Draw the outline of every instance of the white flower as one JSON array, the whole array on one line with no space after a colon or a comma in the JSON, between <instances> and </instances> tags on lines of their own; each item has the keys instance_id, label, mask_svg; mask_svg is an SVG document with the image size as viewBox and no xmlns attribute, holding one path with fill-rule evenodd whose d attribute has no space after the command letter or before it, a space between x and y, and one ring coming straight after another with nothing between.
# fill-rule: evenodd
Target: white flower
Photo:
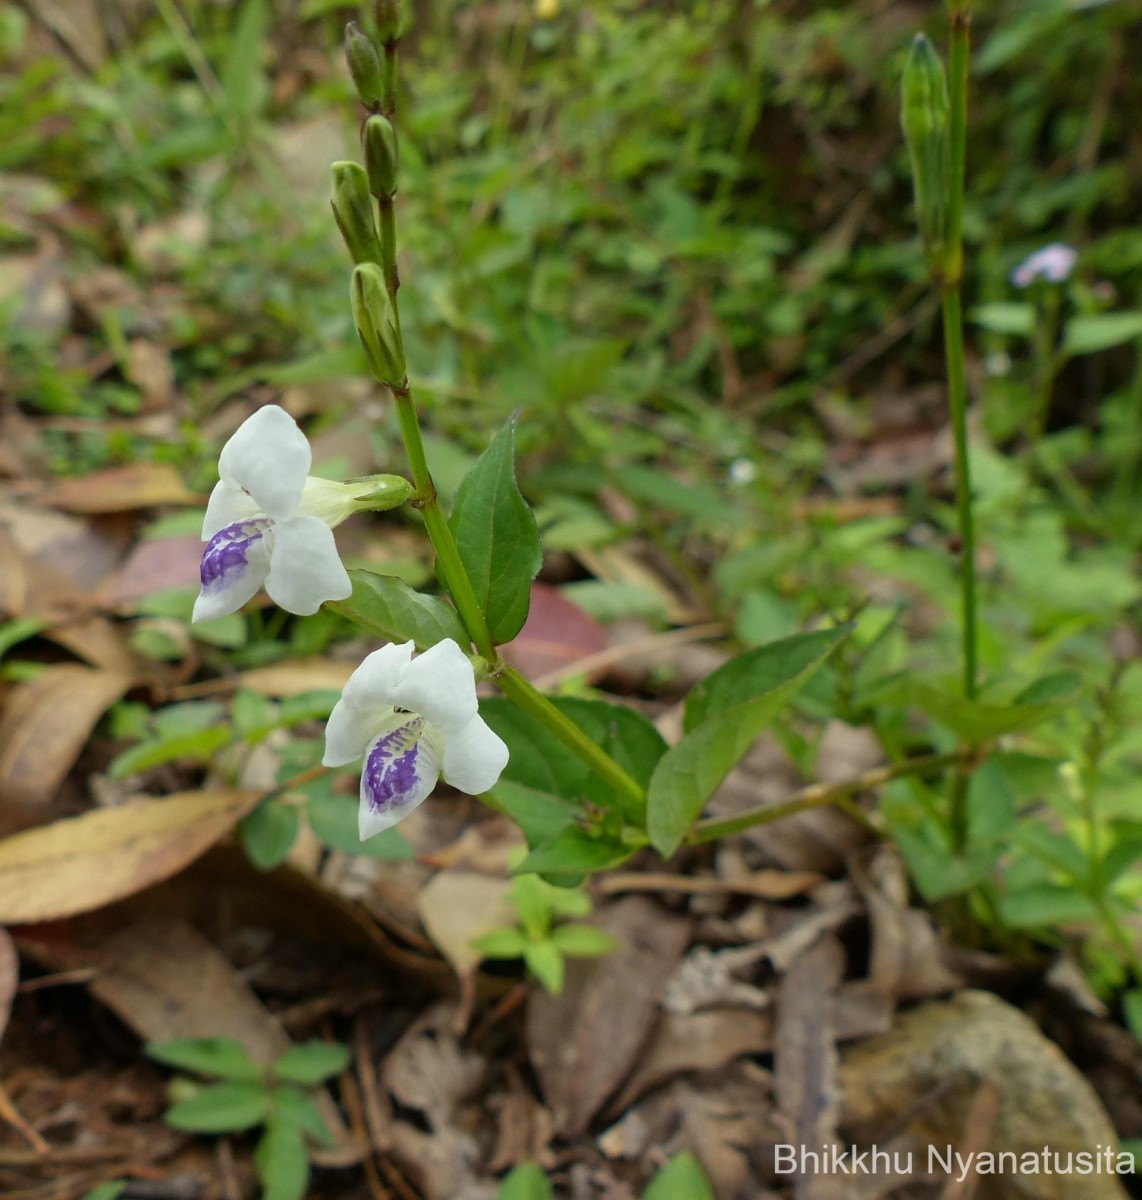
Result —
<instances>
[{"instance_id":1,"label":"white flower","mask_svg":"<svg viewBox=\"0 0 1142 1200\"><path fill-rule=\"evenodd\" d=\"M268 405L254 412L225 444L219 459L220 480L210 496L201 537L207 543L200 568L201 590L191 617L194 622L216 618L236 611L263 586L278 606L298 615L312 615L325 601L349 597L352 585L336 551L332 528L354 510L353 498L369 492L372 484L348 484L309 477L312 450L295 421L280 406Z\"/></svg>"},{"instance_id":2,"label":"white flower","mask_svg":"<svg viewBox=\"0 0 1142 1200\"><path fill-rule=\"evenodd\" d=\"M1040 279L1054 283L1062 283L1069 277L1077 260L1077 253L1074 248L1063 243L1051 243L1030 255L1012 272L1011 281L1016 287L1024 288Z\"/></svg>"},{"instance_id":3,"label":"white flower","mask_svg":"<svg viewBox=\"0 0 1142 1200\"><path fill-rule=\"evenodd\" d=\"M359 831L362 841L392 826L423 802L440 778L465 793L478 794L494 786L508 760L508 747L479 717L472 663L454 641L447 638L413 659L413 642L387 645L367 656L348 681L327 722L324 766L340 767L364 756L360 788Z\"/></svg>"}]
</instances>

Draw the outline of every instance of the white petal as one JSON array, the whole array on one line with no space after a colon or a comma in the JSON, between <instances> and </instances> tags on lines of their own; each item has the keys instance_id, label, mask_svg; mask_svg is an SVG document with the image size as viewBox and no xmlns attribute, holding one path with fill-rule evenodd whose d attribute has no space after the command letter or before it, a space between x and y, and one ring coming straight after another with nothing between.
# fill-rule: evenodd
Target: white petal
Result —
<instances>
[{"instance_id":1,"label":"white petal","mask_svg":"<svg viewBox=\"0 0 1142 1200\"><path fill-rule=\"evenodd\" d=\"M351 594L352 585L338 555L332 530L316 517L297 517L275 525L275 538L266 589L273 601L286 611L299 615L309 615L316 612L322 603L328 600L344 599Z\"/></svg>"},{"instance_id":2,"label":"white petal","mask_svg":"<svg viewBox=\"0 0 1142 1200\"><path fill-rule=\"evenodd\" d=\"M291 416L277 405L268 405L258 410L244 422L224 446L219 459L219 472L222 480L249 491L260 510L277 520L285 520L296 514L312 460L312 454L307 440Z\"/></svg>"},{"instance_id":3,"label":"white petal","mask_svg":"<svg viewBox=\"0 0 1142 1200\"><path fill-rule=\"evenodd\" d=\"M447 737L467 726L477 713L477 703L473 670L470 661L453 639L445 639L430 648L413 660L406 671L396 694L395 704L422 714Z\"/></svg>"},{"instance_id":4,"label":"white petal","mask_svg":"<svg viewBox=\"0 0 1142 1200\"><path fill-rule=\"evenodd\" d=\"M342 766L361 758L370 742L374 740L385 723L393 714L393 708L357 707L342 698L334 707L327 722L325 732L325 749L322 762L327 767Z\"/></svg>"},{"instance_id":5,"label":"white petal","mask_svg":"<svg viewBox=\"0 0 1142 1200\"><path fill-rule=\"evenodd\" d=\"M396 712L386 724L384 730L369 746L362 770L360 794L359 833L363 840L394 825L426 799L438 781L444 742L439 732L429 727L422 717Z\"/></svg>"},{"instance_id":6,"label":"white petal","mask_svg":"<svg viewBox=\"0 0 1142 1200\"><path fill-rule=\"evenodd\" d=\"M275 530L267 517L256 520L236 523L218 532L209 542L204 551L200 571L201 591L193 609L192 622L209 620L235 612L257 592L267 577L272 555Z\"/></svg>"},{"instance_id":7,"label":"white petal","mask_svg":"<svg viewBox=\"0 0 1142 1200\"><path fill-rule=\"evenodd\" d=\"M202 530L202 540L207 542L225 527L262 515L256 503L249 494L235 484L220 480L215 486L209 499Z\"/></svg>"},{"instance_id":8,"label":"white petal","mask_svg":"<svg viewBox=\"0 0 1142 1200\"><path fill-rule=\"evenodd\" d=\"M502 739L490 729L481 717L476 716L464 729L446 738L442 773L446 783L470 795L477 795L491 788L497 781L508 761L509 751Z\"/></svg>"},{"instance_id":9,"label":"white petal","mask_svg":"<svg viewBox=\"0 0 1142 1200\"><path fill-rule=\"evenodd\" d=\"M412 657L414 644L410 641L402 644L388 644L369 654L349 678L342 692L342 700L352 707L364 710L382 708L391 708L396 702L396 695L403 675Z\"/></svg>"}]
</instances>

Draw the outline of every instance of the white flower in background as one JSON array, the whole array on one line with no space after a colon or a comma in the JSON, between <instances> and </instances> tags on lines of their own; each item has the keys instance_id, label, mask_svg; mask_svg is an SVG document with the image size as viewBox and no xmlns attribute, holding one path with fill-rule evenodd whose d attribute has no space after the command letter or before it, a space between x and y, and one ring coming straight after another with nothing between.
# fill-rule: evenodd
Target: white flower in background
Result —
<instances>
[{"instance_id":1,"label":"white flower in background","mask_svg":"<svg viewBox=\"0 0 1142 1200\"><path fill-rule=\"evenodd\" d=\"M254 412L225 444L219 459L220 481L210 495L201 537L207 542L200 568L201 590L191 617L195 623L235 612L263 586L276 605L299 616L313 614L325 600L343 599L351 595L351 583L336 550L331 528L356 510L355 499L373 490L373 482L342 483L309 477L312 455L307 439L290 415L274 404Z\"/></svg>"},{"instance_id":2,"label":"white flower in background","mask_svg":"<svg viewBox=\"0 0 1142 1200\"><path fill-rule=\"evenodd\" d=\"M362 841L392 826L423 802L441 779L467 794L479 794L494 786L508 760L508 748L479 715L471 661L454 641L447 638L413 659L413 642L387 645L367 656L348 681L327 725L323 765L337 768L364 757L360 787L359 831Z\"/></svg>"},{"instance_id":3,"label":"white flower in background","mask_svg":"<svg viewBox=\"0 0 1142 1200\"><path fill-rule=\"evenodd\" d=\"M1024 288L1041 279L1053 283L1062 283L1069 277L1077 260L1077 251L1072 247L1063 243L1052 243L1031 254L1011 273L1011 281L1016 287Z\"/></svg>"}]
</instances>

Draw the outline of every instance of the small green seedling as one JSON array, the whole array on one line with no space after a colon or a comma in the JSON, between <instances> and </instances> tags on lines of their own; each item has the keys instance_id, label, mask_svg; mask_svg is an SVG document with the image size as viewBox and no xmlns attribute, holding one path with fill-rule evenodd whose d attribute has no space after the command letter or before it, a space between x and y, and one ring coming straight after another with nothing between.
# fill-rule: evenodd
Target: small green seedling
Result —
<instances>
[{"instance_id":1,"label":"small green seedling","mask_svg":"<svg viewBox=\"0 0 1142 1200\"><path fill-rule=\"evenodd\" d=\"M658 1171L642 1195L642 1200L714 1200L714 1193L697 1159L691 1153L685 1152L677 1155ZM553 1189L542 1169L534 1164L523 1164L512 1171L504 1178L497 1193L496 1200L554 1200Z\"/></svg>"},{"instance_id":2,"label":"small green seedling","mask_svg":"<svg viewBox=\"0 0 1142 1200\"><path fill-rule=\"evenodd\" d=\"M564 888L550 885L534 873L516 876L510 899L519 917L519 926L496 928L473 940L472 945L484 957L494 959L523 959L529 972L551 993L559 994L564 982L566 957L594 957L611 953L619 944L609 933L583 922L555 923L558 917L586 917L591 911L591 900L581 888Z\"/></svg>"},{"instance_id":3,"label":"small green seedling","mask_svg":"<svg viewBox=\"0 0 1142 1200\"><path fill-rule=\"evenodd\" d=\"M171 1085L172 1104L164 1118L173 1128L196 1133L235 1133L261 1126L263 1130L253 1158L263 1189L262 1200L300 1200L306 1193L309 1175L309 1156L305 1135L322 1144L331 1144L331 1136L311 1094L306 1091L344 1070L350 1059L349 1050L341 1044L313 1041L293 1046L268 1067L253 1062L240 1042L230 1038L172 1040L145 1046L148 1055L161 1063L205 1077L210 1083L179 1076Z\"/></svg>"}]
</instances>

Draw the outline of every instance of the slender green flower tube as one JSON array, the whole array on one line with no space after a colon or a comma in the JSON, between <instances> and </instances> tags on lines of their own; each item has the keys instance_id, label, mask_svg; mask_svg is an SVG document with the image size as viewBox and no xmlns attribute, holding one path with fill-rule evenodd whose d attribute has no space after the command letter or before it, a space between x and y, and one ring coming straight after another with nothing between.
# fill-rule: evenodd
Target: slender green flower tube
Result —
<instances>
[{"instance_id":1,"label":"slender green flower tube","mask_svg":"<svg viewBox=\"0 0 1142 1200\"><path fill-rule=\"evenodd\" d=\"M382 253L374 213L374 207L366 172L360 164L349 161L339 161L332 164L333 185L332 210L341 235L355 263L373 263L379 265L382 261Z\"/></svg>"},{"instance_id":2,"label":"slender green flower tube","mask_svg":"<svg viewBox=\"0 0 1142 1200\"><path fill-rule=\"evenodd\" d=\"M919 33L913 42L904 70L902 82L902 127L911 162L917 218L926 253L933 264L941 263L948 232L949 162L949 101L947 80L942 62L928 38Z\"/></svg>"},{"instance_id":3,"label":"slender green flower tube","mask_svg":"<svg viewBox=\"0 0 1142 1200\"><path fill-rule=\"evenodd\" d=\"M386 286L382 270L372 262L357 265L353 272L350 293L353 318L372 371L377 380L393 388L407 390L406 366L393 303Z\"/></svg>"},{"instance_id":4,"label":"slender green flower tube","mask_svg":"<svg viewBox=\"0 0 1142 1200\"><path fill-rule=\"evenodd\" d=\"M398 156L396 132L388 118L382 115L374 115L367 120L364 127L363 142L366 172L370 189L374 195L383 200L392 198L397 189Z\"/></svg>"},{"instance_id":5,"label":"slender green flower tube","mask_svg":"<svg viewBox=\"0 0 1142 1200\"><path fill-rule=\"evenodd\" d=\"M383 96L383 79L380 55L374 42L355 22L349 22L346 27L345 38L345 54L350 73L361 102L369 109L374 110L380 106Z\"/></svg>"}]
</instances>

